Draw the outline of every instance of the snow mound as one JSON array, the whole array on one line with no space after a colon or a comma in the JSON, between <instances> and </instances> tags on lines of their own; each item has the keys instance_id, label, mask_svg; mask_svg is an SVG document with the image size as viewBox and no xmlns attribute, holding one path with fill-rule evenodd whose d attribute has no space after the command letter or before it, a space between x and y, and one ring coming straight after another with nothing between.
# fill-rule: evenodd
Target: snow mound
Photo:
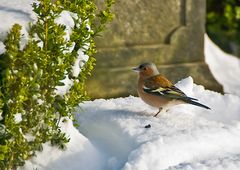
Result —
<instances>
[{"instance_id":1,"label":"snow mound","mask_svg":"<svg viewBox=\"0 0 240 170\"><path fill-rule=\"evenodd\" d=\"M5 0L1 0L0 9L1 26L0 27L0 40L6 39L5 38L6 36L13 24L17 23L23 26L24 27L28 27L28 25L29 21L33 21L33 20L35 17L32 12L31 2L32 4L33 0L23 0L13 1Z\"/></svg>"},{"instance_id":2,"label":"snow mound","mask_svg":"<svg viewBox=\"0 0 240 170\"><path fill-rule=\"evenodd\" d=\"M205 50L205 60L214 76L217 81L223 85L224 91L224 92L234 94L240 96L240 78L239 80L240 74L240 60L236 57L232 55L228 54L224 52L210 40L208 36L205 33L205 42L204 46Z\"/></svg>"},{"instance_id":3,"label":"snow mound","mask_svg":"<svg viewBox=\"0 0 240 170\"><path fill-rule=\"evenodd\" d=\"M34 157L27 161L24 167L19 167L18 170L30 170L34 169L41 170L78 170L84 168L88 170L96 170L103 167L101 155L99 151L94 147L88 139L78 132L78 131L73 125L72 121L69 120L61 125L62 127L62 131L69 135L71 140L67 145L67 150L64 151L59 149L56 147L52 147L50 143L45 143L43 146L43 151L37 153L37 157ZM94 163L91 162L94 161Z\"/></svg>"},{"instance_id":4,"label":"snow mound","mask_svg":"<svg viewBox=\"0 0 240 170\"><path fill-rule=\"evenodd\" d=\"M240 164L240 118L239 107L240 98L233 95L222 95L218 93L206 90L202 86L194 85L191 76L176 84L178 87L193 97L198 98L201 102L210 106L213 110L208 110L189 105L181 105L174 107L167 112L161 113L158 118L152 117L157 110L143 103L139 98L131 96L126 98L111 99L109 100L99 99L92 102L88 102L81 104L78 112L83 112L80 114L76 114L78 120L80 124L79 131L89 139L97 149L104 153L105 165L103 169L145 170L160 169L203 169L220 168L228 167L233 169ZM143 128L148 124L152 125L150 129Z\"/></svg>"},{"instance_id":5,"label":"snow mound","mask_svg":"<svg viewBox=\"0 0 240 170\"><path fill-rule=\"evenodd\" d=\"M226 94L226 95L207 90L202 86L194 84L192 78L189 77L177 83L178 87L190 96L199 99L200 102L209 106L211 110L204 109L194 106L186 104L180 105L173 107L168 111L162 113L156 118L152 116L157 112L157 109L151 107L142 102L140 98L131 96L125 98L109 99L110 100L101 99L90 101L80 104L75 113L76 118L80 125L78 130L74 128L71 121L62 124L63 131L70 135L71 140L66 151L62 151L47 144L44 144L44 150L35 157L28 161L25 166L20 168L25 170L36 169L64 170L66 169L77 170L81 169L94 170L156 170L154 169L162 170L166 169L171 170L204 170L208 169L221 170L238 170L240 165L240 104L240 97L233 95ZM144 128L150 124L152 128Z\"/></svg>"}]
</instances>

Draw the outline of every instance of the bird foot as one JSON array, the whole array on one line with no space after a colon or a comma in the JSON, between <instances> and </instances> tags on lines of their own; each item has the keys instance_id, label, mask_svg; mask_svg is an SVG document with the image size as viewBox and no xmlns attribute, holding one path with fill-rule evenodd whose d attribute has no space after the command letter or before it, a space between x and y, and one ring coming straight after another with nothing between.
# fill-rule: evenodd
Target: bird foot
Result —
<instances>
[{"instance_id":1,"label":"bird foot","mask_svg":"<svg viewBox=\"0 0 240 170\"><path fill-rule=\"evenodd\" d=\"M159 108L159 110L154 116L154 117L158 117L156 116L161 112L162 108Z\"/></svg>"}]
</instances>

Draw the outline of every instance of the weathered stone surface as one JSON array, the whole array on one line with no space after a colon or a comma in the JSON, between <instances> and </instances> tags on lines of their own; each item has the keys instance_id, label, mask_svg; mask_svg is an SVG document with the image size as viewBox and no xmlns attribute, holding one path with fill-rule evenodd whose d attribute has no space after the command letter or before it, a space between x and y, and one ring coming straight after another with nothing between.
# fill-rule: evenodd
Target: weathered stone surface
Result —
<instances>
[{"instance_id":1,"label":"weathered stone surface","mask_svg":"<svg viewBox=\"0 0 240 170\"><path fill-rule=\"evenodd\" d=\"M136 95L137 77L138 77L136 73L132 71L132 67L126 67L122 68L110 69L107 73L104 68L99 68L95 70L93 74L96 74L96 70L98 75L102 75L104 76L99 76L98 81L93 80L95 79L90 79L88 83L88 87L91 97L96 98L104 97L105 98L116 97L123 96ZM208 66L203 62L198 63L192 63L173 65L166 65L158 68L161 74L166 75L171 81L175 83L185 77L192 76L195 84L203 85L209 89L213 89L217 91L222 91L222 87L217 84L213 76L209 75L209 71Z\"/></svg>"},{"instance_id":2,"label":"weathered stone surface","mask_svg":"<svg viewBox=\"0 0 240 170\"><path fill-rule=\"evenodd\" d=\"M112 97L125 96L136 93L135 89L137 76L131 72L131 68L143 62L154 62L158 66L160 71L167 76L174 82L191 75L196 83L204 85L206 88L218 91L222 91L221 87L214 79L204 61L203 45L204 41L205 7L205 0L133 0L129 1L125 0L117 0L114 9L116 17L103 34L101 38L97 40L98 54L96 55L97 61L96 69L93 73L93 77L88 82L88 87L90 95L94 98L103 97L107 98Z\"/></svg>"},{"instance_id":3,"label":"weathered stone surface","mask_svg":"<svg viewBox=\"0 0 240 170\"><path fill-rule=\"evenodd\" d=\"M116 0L116 4L114 5L115 17L108 30L104 34L104 41L99 40L98 47L112 47L127 46L145 44L143 45L150 44L163 43L166 41L166 37L174 30L179 27L180 23L180 19L179 14L181 10L181 6L179 4L180 0L130 0L132 1L124 0Z\"/></svg>"}]
</instances>

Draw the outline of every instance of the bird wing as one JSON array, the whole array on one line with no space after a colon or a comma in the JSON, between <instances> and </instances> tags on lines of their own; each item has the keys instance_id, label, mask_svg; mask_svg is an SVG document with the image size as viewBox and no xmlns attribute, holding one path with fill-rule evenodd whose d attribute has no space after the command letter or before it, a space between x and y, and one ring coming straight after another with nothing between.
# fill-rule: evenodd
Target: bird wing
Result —
<instances>
[{"instance_id":1,"label":"bird wing","mask_svg":"<svg viewBox=\"0 0 240 170\"><path fill-rule=\"evenodd\" d=\"M143 90L147 93L153 94L159 96L161 96L174 99L184 99L197 100L197 99L189 97L183 92L175 86L166 78L161 75L157 75L152 77L151 77L147 79L144 81L144 85Z\"/></svg>"},{"instance_id":2,"label":"bird wing","mask_svg":"<svg viewBox=\"0 0 240 170\"><path fill-rule=\"evenodd\" d=\"M160 75L153 76L149 78L145 79L144 84L144 86L151 89L155 89L161 87L165 88L170 87L173 85L168 79L163 76L159 74Z\"/></svg>"}]
</instances>

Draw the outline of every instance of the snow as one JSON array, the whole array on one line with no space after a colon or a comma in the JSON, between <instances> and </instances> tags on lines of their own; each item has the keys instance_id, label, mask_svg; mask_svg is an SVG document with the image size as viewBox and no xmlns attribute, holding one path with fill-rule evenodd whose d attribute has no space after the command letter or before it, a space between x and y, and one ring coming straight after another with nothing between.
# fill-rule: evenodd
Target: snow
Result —
<instances>
[{"instance_id":1,"label":"snow","mask_svg":"<svg viewBox=\"0 0 240 170\"><path fill-rule=\"evenodd\" d=\"M239 80L240 74L240 60L236 57L232 55L228 54L224 52L217 46L211 41L207 35L205 35L205 51L206 63L209 64L210 69L213 74L215 78L219 83L223 85L225 94L226 93L231 93L240 96L240 78Z\"/></svg>"},{"instance_id":2,"label":"snow","mask_svg":"<svg viewBox=\"0 0 240 170\"><path fill-rule=\"evenodd\" d=\"M3 42L0 41L0 54L4 53L6 51L5 46L3 43Z\"/></svg>"},{"instance_id":3,"label":"snow","mask_svg":"<svg viewBox=\"0 0 240 170\"><path fill-rule=\"evenodd\" d=\"M72 86L73 85L73 81L70 79L68 75L65 75L65 79L64 79L60 82L65 84L62 86L56 86L56 88L55 92L57 95L61 95L62 96L67 93Z\"/></svg>"},{"instance_id":4,"label":"snow","mask_svg":"<svg viewBox=\"0 0 240 170\"><path fill-rule=\"evenodd\" d=\"M113 170L148 170L157 169L162 170L166 169L171 170L204 170L208 169L221 170L238 170L240 165L240 116L239 112L240 108L240 97L235 95L229 94L223 95L214 91L205 90L203 86L194 84L192 78L190 77L182 80L175 85L193 97L198 98L201 102L210 106L211 110L203 109L195 106L183 104L173 107L168 111L160 114L157 118L153 117L157 110L143 103L139 97L130 96L125 98L109 99L110 100L100 99L90 101L80 104L75 113L77 119L80 125L77 131L72 125L70 121L62 126L66 133L70 135L71 140L66 151L60 151L47 145L44 145L46 149L38 155L35 161L30 160L24 168L29 169L37 168L40 169L57 169L61 170L68 169ZM91 147L87 148L81 142L86 141ZM151 128L143 128L150 123ZM79 151L77 149L81 150L80 154L74 154ZM48 159L43 157L48 154ZM82 161L83 157L88 160ZM92 163L88 162L91 157ZM50 156L48 153L54 153Z\"/></svg>"},{"instance_id":5,"label":"snow","mask_svg":"<svg viewBox=\"0 0 240 170\"><path fill-rule=\"evenodd\" d=\"M34 18L34 14L30 11L32 11L31 4L34 1L32 0L20 0L16 1L10 0L1 0L0 9L0 16L1 20L0 31L0 41L4 39L6 37L7 33L14 23L17 23L24 26L26 28L29 22L29 21L33 21L35 17Z\"/></svg>"},{"instance_id":6,"label":"snow","mask_svg":"<svg viewBox=\"0 0 240 170\"><path fill-rule=\"evenodd\" d=\"M34 18L34 14L30 11L32 11L31 4L34 1L32 0L20 0L16 1L10 0L0 0L1 4L0 5L0 16L1 20L0 29L0 53L1 55L4 51L5 53L5 47L2 41L6 38L7 34L12 26L16 23L17 23L23 26L22 30L21 31L22 36L21 39L20 50L21 48L22 50L26 43L28 34L27 33L27 29L29 21L33 21L35 17Z\"/></svg>"},{"instance_id":7,"label":"snow","mask_svg":"<svg viewBox=\"0 0 240 170\"><path fill-rule=\"evenodd\" d=\"M52 147L49 143L45 143L43 146L43 152L41 152L37 153L37 157L32 157L31 161L27 161L24 167L20 167L19 169L30 170L34 169L43 170L68 170L66 169L73 170L78 170L82 168L83 167L87 169L85 170L93 170L97 169L102 166L102 159L100 155L100 152L92 145L88 139L81 134L79 133L77 129L73 127L72 121L68 121L62 125L62 131L68 134L71 139L69 143L68 142L68 146L67 150L63 151L55 147Z\"/></svg>"},{"instance_id":8,"label":"snow","mask_svg":"<svg viewBox=\"0 0 240 170\"><path fill-rule=\"evenodd\" d=\"M17 168L20 170L30 170L34 169L43 170L64 170L68 169L75 170L83 169L90 170L190 170L238 170L240 166L240 82L240 74L239 59L223 52L205 35L205 51L206 61L210 69L217 81L223 85L225 94L221 94L213 91L206 90L203 86L194 84L194 80L190 77L186 78L175 84L189 96L199 99L200 102L209 106L211 110L203 109L195 106L183 104L173 107L162 113L157 117L152 117L158 110L143 103L139 97L130 96L125 98L107 99L98 99L80 104L75 113L78 122L80 126L76 129L70 120L61 124L62 130L68 135L71 140L67 145L67 149L63 151L46 143L43 146L43 151L37 153L37 156L32 158L22 167ZM34 15L31 11L31 6L32 0L21 0L15 1L1 0L0 11L1 24L0 29L0 53L3 53L5 49L2 42L10 28L15 22L22 24L27 31L27 23L34 20ZM64 11L56 22L66 25L66 40L68 40L71 29L74 24L72 19L74 14ZM80 72L83 61L88 61L88 56L84 54L83 50L79 50L79 55L73 66L73 76L77 77ZM59 94L64 95L71 86L71 81L66 74L65 85L62 89L58 89ZM25 31L21 43L23 48L27 35ZM16 121L21 121L21 113L15 115ZM27 140L34 140L33 136L26 134ZM150 124L151 128L144 128Z\"/></svg>"},{"instance_id":9,"label":"snow","mask_svg":"<svg viewBox=\"0 0 240 170\"><path fill-rule=\"evenodd\" d=\"M72 32L72 28L73 28L75 24L70 12L64 10L64 11L61 12L60 15L55 21L57 24L64 25L66 27L65 30L65 40L68 41L70 40L70 36Z\"/></svg>"},{"instance_id":10,"label":"snow","mask_svg":"<svg viewBox=\"0 0 240 170\"><path fill-rule=\"evenodd\" d=\"M22 114L21 113L17 113L14 115L14 119L16 123L18 123L22 121Z\"/></svg>"},{"instance_id":11,"label":"snow","mask_svg":"<svg viewBox=\"0 0 240 170\"><path fill-rule=\"evenodd\" d=\"M229 159L229 163L234 164L230 157L235 157L234 161L239 164L240 148L240 130L239 125L240 116L239 114L240 106L234 103L240 102L240 98L233 95L222 95L218 93L206 90L202 86L194 85L190 77L183 80L177 84L179 88L189 87L187 91L204 103L208 103L212 110L207 110L193 106L187 105L179 105L160 115L158 118L152 117L157 110L150 107L143 103L139 98L131 96L127 98L110 99L110 100L99 99L92 102L87 102L81 105L81 109L85 110L81 114L77 114L80 125L79 131L90 139L96 147L101 149L107 154L106 161L106 169L142 170L149 169L164 169L173 168L184 169L188 166L195 166L200 163L203 168L210 168L215 161L220 161L223 159ZM224 108L225 112L228 109L231 114L227 120L221 118L219 111L219 106L223 105L224 100L226 105L233 104L230 109ZM143 127L148 124L151 124L151 128L147 129ZM214 100L209 100L210 95ZM209 163L204 165L205 160ZM216 160L211 162L212 159Z\"/></svg>"},{"instance_id":12,"label":"snow","mask_svg":"<svg viewBox=\"0 0 240 170\"><path fill-rule=\"evenodd\" d=\"M78 53L78 56L73 66L72 67L73 77L78 77L80 73L81 69L86 62L88 61L89 57L88 55L84 54L83 50L81 49L79 49L77 53ZM88 45L87 50L89 47Z\"/></svg>"}]
</instances>

